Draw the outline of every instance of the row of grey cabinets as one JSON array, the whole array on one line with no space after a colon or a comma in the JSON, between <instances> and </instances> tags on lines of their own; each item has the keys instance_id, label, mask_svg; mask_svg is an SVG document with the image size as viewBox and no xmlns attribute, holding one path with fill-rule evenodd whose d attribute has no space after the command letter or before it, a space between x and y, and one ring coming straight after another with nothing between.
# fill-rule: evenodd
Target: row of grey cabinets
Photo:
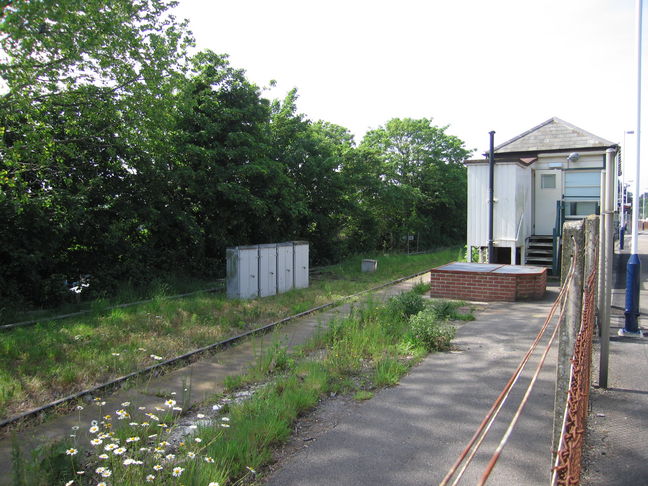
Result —
<instances>
[{"instance_id":1,"label":"row of grey cabinets","mask_svg":"<svg viewBox=\"0 0 648 486\"><path fill-rule=\"evenodd\" d=\"M294 288L305 288L309 286L309 246L308 242L295 241L282 243L235 247L226 249L227 265L227 297L244 299L269 296L285 292Z\"/></svg>"}]
</instances>

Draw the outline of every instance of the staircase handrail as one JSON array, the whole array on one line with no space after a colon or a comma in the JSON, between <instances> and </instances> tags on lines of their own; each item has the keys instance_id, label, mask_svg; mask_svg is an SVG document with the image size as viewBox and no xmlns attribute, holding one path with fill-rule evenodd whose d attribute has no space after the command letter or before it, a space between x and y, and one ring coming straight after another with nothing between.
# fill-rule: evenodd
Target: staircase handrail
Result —
<instances>
[{"instance_id":1,"label":"staircase handrail","mask_svg":"<svg viewBox=\"0 0 648 486\"><path fill-rule=\"evenodd\" d=\"M564 219L564 200L556 200L556 211L555 224L553 230L552 247L552 273L554 276L559 274L559 268L560 240L562 236L562 230Z\"/></svg>"}]
</instances>

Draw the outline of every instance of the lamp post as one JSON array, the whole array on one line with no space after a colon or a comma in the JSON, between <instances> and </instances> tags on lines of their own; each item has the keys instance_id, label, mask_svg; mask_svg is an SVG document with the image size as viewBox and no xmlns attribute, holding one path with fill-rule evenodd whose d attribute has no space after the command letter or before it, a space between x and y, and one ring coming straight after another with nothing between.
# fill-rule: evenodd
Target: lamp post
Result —
<instances>
[{"instance_id":1,"label":"lamp post","mask_svg":"<svg viewBox=\"0 0 648 486\"><path fill-rule=\"evenodd\" d=\"M641 143L641 104L642 58L642 26L643 0L637 0L636 27L637 80L636 133L636 169L634 185L634 193L632 223L632 253L627 263L626 280L625 319L624 328L617 331L620 336L642 337L643 335L638 326L640 286L640 260L638 254L638 209L637 205L640 189L640 165Z\"/></svg>"},{"instance_id":2,"label":"lamp post","mask_svg":"<svg viewBox=\"0 0 648 486\"><path fill-rule=\"evenodd\" d=\"M626 152L621 152L621 156L620 160L622 167L621 173L622 179L622 191L621 202L620 221L619 242L619 246L620 250L624 250L624 242L626 221L625 220L625 210L627 199L626 195L627 191L627 187L625 179L625 172L624 153ZM627 150L626 149L626 134L634 134L634 130L625 130L623 137L623 151Z\"/></svg>"}]
</instances>

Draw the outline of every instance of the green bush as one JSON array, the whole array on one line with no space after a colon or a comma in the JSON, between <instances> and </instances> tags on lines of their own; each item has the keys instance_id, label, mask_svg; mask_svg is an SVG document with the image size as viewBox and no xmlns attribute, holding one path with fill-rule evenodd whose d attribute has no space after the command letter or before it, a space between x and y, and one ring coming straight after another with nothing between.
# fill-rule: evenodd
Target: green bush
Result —
<instances>
[{"instance_id":1,"label":"green bush","mask_svg":"<svg viewBox=\"0 0 648 486\"><path fill-rule=\"evenodd\" d=\"M452 319L456 318L457 313L456 312L457 304L452 302L442 300L432 302L430 306L430 311L434 317L438 320L445 320Z\"/></svg>"},{"instance_id":2,"label":"green bush","mask_svg":"<svg viewBox=\"0 0 648 486\"><path fill-rule=\"evenodd\" d=\"M438 320L432 310L424 310L410 317L410 334L411 338L414 343L424 347L427 351L442 351L450 349L450 344L456 333L455 327L444 321Z\"/></svg>"},{"instance_id":3,"label":"green bush","mask_svg":"<svg viewBox=\"0 0 648 486\"><path fill-rule=\"evenodd\" d=\"M426 308L426 304L422 296L412 292L406 292L391 298L389 301L389 309L396 314L401 315L404 317L409 317L419 313Z\"/></svg>"},{"instance_id":4,"label":"green bush","mask_svg":"<svg viewBox=\"0 0 648 486\"><path fill-rule=\"evenodd\" d=\"M415 293L416 294L423 295L430 291L431 287L431 283L420 282L418 283L412 287L411 292Z\"/></svg>"}]
</instances>

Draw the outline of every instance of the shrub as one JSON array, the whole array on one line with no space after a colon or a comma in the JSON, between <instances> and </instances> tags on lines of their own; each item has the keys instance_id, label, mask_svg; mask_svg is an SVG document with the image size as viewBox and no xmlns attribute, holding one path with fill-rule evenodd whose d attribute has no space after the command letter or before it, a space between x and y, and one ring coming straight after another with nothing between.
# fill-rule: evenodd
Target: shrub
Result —
<instances>
[{"instance_id":1,"label":"shrub","mask_svg":"<svg viewBox=\"0 0 648 486\"><path fill-rule=\"evenodd\" d=\"M430 311L434 317L438 320L445 320L452 319L456 318L457 313L456 312L457 304L447 301L440 300L442 301L434 301L430 306Z\"/></svg>"},{"instance_id":2,"label":"shrub","mask_svg":"<svg viewBox=\"0 0 648 486\"><path fill-rule=\"evenodd\" d=\"M404 317L410 317L424 310L426 306L425 302L421 295L419 295L413 292L406 292L391 298L389 302L389 307L391 311Z\"/></svg>"},{"instance_id":3,"label":"shrub","mask_svg":"<svg viewBox=\"0 0 648 486\"><path fill-rule=\"evenodd\" d=\"M424 310L410 317L410 335L414 343L422 346L429 351L442 351L450 349L450 344L456 333L455 327L445 321L439 321L431 310Z\"/></svg>"},{"instance_id":4,"label":"shrub","mask_svg":"<svg viewBox=\"0 0 648 486\"><path fill-rule=\"evenodd\" d=\"M419 295L423 295L430 291L431 287L431 283L420 282L418 283L412 287L411 292L412 292Z\"/></svg>"},{"instance_id":5,"label":"shrub","mask_svg":"<svg viewBox=\"0 0 648 486\"><path fill-rule=\"evenodd\" d=\"M475 319L470 309L467 313L460 313L459 311L460 307L465 306L465 302L455 301L450 301L438 300L428 304L432 313L433 313L438 320L452 320L471 321Z\"/></svg>"}]
</instances>

